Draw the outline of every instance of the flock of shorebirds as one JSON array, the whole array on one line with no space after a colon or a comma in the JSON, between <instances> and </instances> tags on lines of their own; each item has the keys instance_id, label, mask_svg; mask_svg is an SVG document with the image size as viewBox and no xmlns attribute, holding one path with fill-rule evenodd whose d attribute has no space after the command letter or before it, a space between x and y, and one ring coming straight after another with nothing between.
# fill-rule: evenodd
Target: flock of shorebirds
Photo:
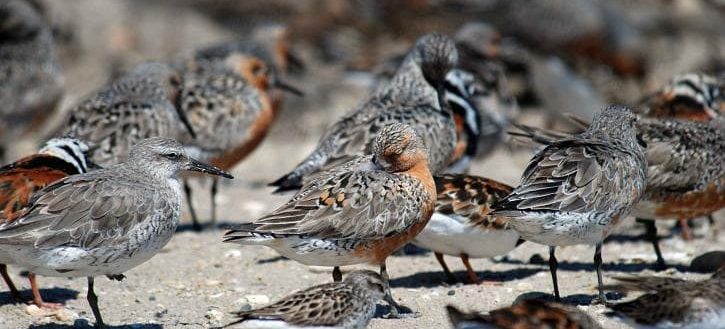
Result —
<instances>
[{"instance_id":1,"label":"flock of shorebirds","mask_svg":"<svg viewBox=\"0 0 725 329\"><path fill-rule=\"evenodd\" d=\"M699 325L704 328L725 327L725 270L721 266L709 280L692 281L663 277L626 277L607 287L603 282L601 248L603 242L630 213L646 224L660 267L664 267L653 219L678 219L686 229L688 219L709 215L725 206L725 131L721 112L725 105L725 75L688 74L676 77L655 94L634 106L610 105L590 120L571 117L579 131L559 132L521 125L513 135L543 145L526 166L518 186L509 186L491 179L466 174L471 159L502 140L505 134L491 132L491 124L503 132L509 124L487 109L497 96L475 69L477 60L460 51L456 40L436 33L421 36L389 77L381 77L377 89L327 129L312 153L290 172L272 183L280 191L297 191L289 201L265 216L226 231L223 242L267 246L285 257L304 264L332 267L333 282L302 290L260 309L240 312L234 326L327 327L364 328L382 299L390 306L389 318L417 316L416 312L397 304L391 294L385 259L408 242L432 250L447 275L452 276L442 255L461 257L471 282L480 282L468 259L504 255L526 240L548 246L555 302L528 300L486 315L464 314L452 307L448 312L457 328L500 327L598 328L599 324L574 307L560 304L555 251L558 246L585 244L595 246L594 261L598 282L598 300L616 313L644 325ZM216 194L218 177L233 178L227 171L243 159L261 142L279 112L285 91L300 94L280 78L293 62L283 36L271 48L252 40L211 47L177 60L141 64L77 104L58 137L48 140L39 152L0 168L0 273L14 297L23 300L7 272L7 264L28 270L35 305L52 308L62 305L44 302L35 276L88 277L88 300L99 328L104 326L93 285L97 275L121 281L125 272L152 258L171 238L179 222L184 193L191 202L191 191L182 172L191 171L214 175L212 194ZM26 65L22 70L6 70L17 94L31 91L44 96L35 103L19 100L2 115L14 128L1 131L4 139L17 137L17 131L32 129L54 102L55 81L51 59L8 55L1 66ZM641 297L627 302L607 302L604 289L645 292ZM39 27L28 44L3 45L0 52L9 53L25 46L41 50L46 29ZM380 272L356 271L344 275L339 267L364 263L380 266ZM20 33L34 26L19 26Z\"/></svg>"}]
</instances>

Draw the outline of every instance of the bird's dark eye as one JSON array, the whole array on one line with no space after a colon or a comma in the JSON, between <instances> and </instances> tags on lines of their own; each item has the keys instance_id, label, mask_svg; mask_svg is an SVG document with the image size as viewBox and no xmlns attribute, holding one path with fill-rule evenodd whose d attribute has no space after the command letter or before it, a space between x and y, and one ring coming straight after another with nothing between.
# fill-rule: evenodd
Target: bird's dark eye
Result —
<instances>
[{"instance_id":1,"label":"bird's dark eye","mask_svg":"<svg viewBox=\"0 0 725 329\"><path fill-rule=\"evenodd\" d=\"M169 153L163 154L163 156L169 159L175 160L180 158L181 156L180 154L175 152L173 152Z\"/></svg>"}]
</instances>

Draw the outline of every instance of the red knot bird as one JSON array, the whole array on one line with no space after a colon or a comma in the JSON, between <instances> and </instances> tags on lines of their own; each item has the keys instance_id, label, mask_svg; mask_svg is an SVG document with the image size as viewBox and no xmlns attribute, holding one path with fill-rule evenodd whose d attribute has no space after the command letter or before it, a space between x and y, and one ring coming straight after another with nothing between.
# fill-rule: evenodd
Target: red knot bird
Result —
<instances>
[{"instance_id":1,"label":"red knot bird","mask_svg":"<svg viewBox=\"0 0 725 329\"><path fill-rule=\"evenodd\" d=\"M523 239L549 246L549 263L556 299L560 300L556 274L557 266L555 255L556 246L584 244L596 244L594 262L597 274L600 301L606 303L603 287L601 270L602 260L601 254L602 242L629 213L643 194L646 184L647 164L644 153L638 142L636 134L636 116L627 107L611 105L595 116L591 125L583 133L560 139L548 141L547 145L532 158L522 176L520 184L510 195L492 206L492 215L506 217L510 225L521 234Z\"/></svg>"},{"instance_id":2,"label":"red knot bird","mask_svg":"<svg viewBox=\"0 0 725 329\"><path fill-rule=\"evenodd\" d=\"M597 322L584 312L573 306L531 299L518 302L510 306L491 311L487 314L464 313L453 306L447 306L448 314L454 329L498 328L505 329L540 329L551 328L584 329L599 329L603 328Z\"/></svg>"},{"instance_id":3,"label":"red knot bird","mask_svg":"<svg viewBox=\"0 0 725 329\"><path fill-rule=\"evenodd\" d=\"M126 162L81 174L67 176L37 192L33 195L22 215L14 221L0 225L0 263L14 264L40 275L62 277L87 277L88 285L87 298L96 320L96 327L104 327L94 288L94 276L105 276L118 280L124 279L123 273L149 260L170 240L178 224L183 193L178 174L183 170L191 170L233 178L227 173L189 157L180 143L171 139L159 138L149 138L139 142L132 147Z\"/></svg>"},{"instance_id":4,"label":"red knot bird","mask_svg":"<svg viewBox=\"0 0 725 329\"><path fill-rule=\"evenodd\" d=\"M446 75L457 63L457 52L453 40L440 34L430 34L419 38L392 79L388 82L381 85L360 105L329 127L319 141L314 151L291 172L270 184L278 187L277 191L296 190L306 183L306 178L327 166L338 164L362 155L370 154L375 142L376 137L384 126L391 123L404 123L414 128L429 150L429 164L432 172L438 172L456 160L454 156L457 144L456 127L451 110L442 98Z\"/></svg>"},{"instance_id":5,"label":"red knot bird","mask_svg":"<svg viewBox=\"0 0 725 329\"><path fill-rule=\"evenodd\" d=\"M437 198L435 210L428 224L415 238L412 243L421 247L432 250L445 273L450 281L456 281L443 258L444 254L461 258L466 268L470 283L493 283L494 281L481 281L469 262L469 258L487 258L506 254L520 244L519 234L503 221L489 215L491 205L507 196L511 192L512 187L486 178L459 174L434 176L437 193Z\"/></svg>"},{"instance_id":6,"label":"red knot bird","mask_svg":"<svg viewBox=\"0 0 725 329\"><path fill-rule=\"evenodd\" d=\"M647 184L644 194L633 210L633 215L646 226L646 237L652 242L657 258L657 268L664 268L666 264L659 247L655 219L677 219L685 223L689 219L709 215L725 207L725 169L722 165L725 161L725 132L715 120L704 122L660 119L654 118L640 118L636 124L638 140L645 144L645 153L647 161ZM513 133L546 144L568 134L554 132L521 125L517 125L524 133ZM590 124L584 120L574 118L583 129ZM689 227L683 224L683 229Z\"/></svg>"},{"instance_id":7,"label":"red knot bird","mask_svg":"<svg viewBox=\"0 0 725 329\"><path fill-rule=\"evenodd\" d=\"M720 117L725 108L725 73L718 77L696 73L690 73L675 77L666 85L655 93L644 98L638 107L638 113L647 117L680 119L696 121L708 121Z\"/></svg>"},{"instance_id":8,"label":"red knot bird","mask_svg":"<svg viewBox=\"0 0 725 329\"><path fill-rule=\"evenodd\" d=\"M316 174L289 202L267 215L250 223L242 224L226 233L224 241L248 245L261 245L273 248L281 255L307 265L334 266L333 277L336 281L341 280L340 266L364 263L380 265L381 274L387 285L389 280L385 262L389 255L413 239L427 224L434 209L436 197L435 184L429 169L427 151L424 143L412 127L395 122L382 128L375 141L372 155L362 156ZM391 316L398 316L398 306L393 299L388 287L385 300L391 305Z\"/></svg>"},{"instance_id":9,"label":"red knot bird","mask_svg":"<svg viewBox=\"0 0 725 329\"><path fill-rule=\"evenodd\" d=\"M79 140L68 138L55 138L46 142L44 146L35 154L20 159L13 163L0 168L0 225L6 224L18 219L22 214L24 209L28 204L33 194L50 184L69 175L83 174L95 166L86 157L88 146ZM31 287L34 302L38 307L57 308L62 304L44 302L40 294L35 274L31 272L28 276ZM8 286L13 296L19 301L23 299L7 272L6 264L0 264L0 273ZM0 255L0 260L8 257Z\"/></svg>"},{"instance_id":10,"label":"red knot bird","mask_svg":"<svg viewBox=\"0 0 725 329\"><path fill-rule=\"evenodd\" d=\"M652 328L723 328L725 324L725 267L722 267L709 278L702 280L686 280L670 277L656 277L652 276L632 277L616 277L617 283L607 288L627 292L638 291L644 293L634 300L609 305L614 314L625 317L641 327Z\"/></svg>"},{"instance_id":11,"label":"red knot bird","mask_svg":"<svg viewBox=\"0 0 725 329\"><path fill-rule=\"evenodd\" d=\"M183 112L179 112L175 104L180 101L180 86L182 81L179 73L167 64L156 62L149 62L137 66L109 85L100 89L71 109L67 124L61 135L74 137L87 142L92 149L90 155L93 161L103 167L125 161L131 146L143 139L154 137L165 137L179 139L184 136L193 135L193 131Z\"/></svg>"},{"instance_id":12,"label":"red knot bird","mask_svg":"<svg viewBox=\"0 0 725 329\"><path fill-rule=\"evenodd\" d=\"M304 327L349 329L358 328L365 328L375 313L376 305L385 295L386 285L382 278L375 272L367 270L359 270L348 273L344 280L311 287L283 298L273 304L257 309L235 313L240 319L226 326L234 328L295 328Z\"/></svg>"},{"instance_id":13,"label":"red knot bird","mask_svg":"<svg viewBox=\"0 0 725 329\"><path fill-rule=\"evenodd\" d=\"M0 160L4 155L4 147L11 149L9 142L17 142L19 137L26 136L37 131L52 114L63 95L63 79L60 65L56 56L53 43L52 28L43 16L38 3L31 1L9 0L0 2L0 17L4 17L0 27L0 70L0 105Z\"/></svg>"},{"instance_id":14,"label":"red knot bird","mask_svg":"<svg viewBox=\"0 0 725 329\"><path fill-rule=\"evenodd\" d=\"M192 156L208 162L224 170L229 170L251 153L263 140L280 111L282 98L280 90L287 90L300 95L299 91L282 82L272 63L262 59L270 56L257 57L249 53L245 53L244 43L234 43L201 50L194 57L184 60L177 66L182 73L183 81L180 86L178 108L188 120L194 135L187 134L180 140ZM193 222L195 229L202 229L192 204L190 187L186 179L184 183ZM215 198L218 188L218 179L214 177L211 190L211 218L214 223L216 218L216 207ZM251 53L263 52L259 49Z\"/></svg>"}]
</instances>

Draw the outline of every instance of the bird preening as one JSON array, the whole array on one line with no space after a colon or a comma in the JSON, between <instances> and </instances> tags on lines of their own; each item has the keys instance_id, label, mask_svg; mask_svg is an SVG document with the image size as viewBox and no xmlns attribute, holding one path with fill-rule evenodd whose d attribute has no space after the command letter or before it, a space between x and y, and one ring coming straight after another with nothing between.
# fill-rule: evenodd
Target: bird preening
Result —
<instances>
[{"instance_id":1,"label":"bird preening","mask_svg":"<svg viewBox=\"0 0 725 329\"><path fill-rule=\"evenodd\" d=\"M0 3L0 271L8 293L0 292L0 328L77 325L89 320L97 327L330 328L597 328L662 327L725 328L725 271L718 214L725 206L725 80L720 49L701 40L722 41L723 6L712 1L695 1L687 6L656 2L644 6L592 0L493 1L489 3L436 1L272 3L214 1L201 4L127 1L55 4L44 0L8 0ZM73 303L76 289L86 295L81 307ZM672 221L674 234L663 234ZM16 311L23 302L28 316ZM209 187L208 198L197 191Z\"/></svg>"}]
</instances>

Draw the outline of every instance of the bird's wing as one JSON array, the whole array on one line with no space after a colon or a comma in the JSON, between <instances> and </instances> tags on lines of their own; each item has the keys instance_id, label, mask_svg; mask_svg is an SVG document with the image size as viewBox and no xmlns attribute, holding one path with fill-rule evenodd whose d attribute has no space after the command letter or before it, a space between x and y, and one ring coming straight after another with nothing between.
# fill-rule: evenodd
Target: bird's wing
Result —
<instances>
[{"instance_id":1,"label":"bird's wing","mask_svg":"<svg viewBox=\"0 0 725 329\"><path fill-rule=\"evenodd\" d=\"M491 205L507 196L513 190L510 186L488 179L482 177L466 175L455 175L447 174L445 175L434 176L438 196L436 201L435 212L447 215L457 215L463 218L470 225L482 228L493 228L497 229L504 228L505 223L492 216L488 216L491 210Z\"/></svg>"},{"instance_id":2,"label":"bird's wing","mask_svg":"<svg viewBox=\"0 0 725 329\"><path fill-rule=\"evenodd\" d=\"M691 296L680 289L664 289L654 293L646 294L628 302L619 303L608 306L615 311L632 319L641 324L655 324L661 321L670 321L676 323L681 323L690 307L693 300Z\"/></svg>"},{"instance_id":3,"label":"bird's wing","mask_svg":"<svg viewBox=\"0 0 725 329\"><path fill-rule=\"evenodd\" d=\"M592 142L581 142L574 139L566 139L550 145L538 153L529 163L522 176L520 185L510 194L500 202L494 205L495 213L512 215L524 211L587 212L593 210L603 210L619 200L612 200L619 194L611 192L629 187L626 180L631 178L618 176L618 172L627 166L637 165L625 158L614 159L611 153L615 151L606 145Z\"/></svg>"},{"instance_id":4,"label":"bird's wing","mask_svg":"<svg viewBox=\"0 0 725 329\"><path fill-rule=\"evenodd\" d=\"M423 209L419 206L429 197L420 181L405 175L395 175L380 171L355 171L335 174L319 182L305 186L291 201L268 215L255 221L252 230L258 233L268 233L278 235L300 235L324 238L351 239L379 238L404 231L416 223L422 215ZM234 237L234 229L226 235Z\"/></svg>"},{"instance_id":5,"label":"bird's wing","mask_svg":"<svg viewBox=\"0 0 725 329\"><path fill-rule=\"evenodd\" d=\"M331 283L325 285L314 287L288 296L275 303L256 310L246 311L237 313L241 321L252 319L273 320L282 320L290 324L302 326L332 326L340 324L340 320L356 310L356 297L350 289L338 287L338 283Z\"/></svg>"},{"instance_id":6,"label":"bird's wing","mask_svg":"<svg viewBox=\"0 0 725 329\"><path fill-rule=\"evenodd\" d=\"M171 128L176 126L169 123L175 115L176 111L173 104L167 100L149 100L136 97L129 91L109 89L98 93L93 97L85 101L71 111L70 119L64 135L71 136L88 142L92 147L92 158L94 162L103 165L115 164L124 161L132 145L145 138L161 136L176 136L178 131Z\"/></svg>"},{"instance_id":7,"label":"bird's wing","mask_svg":"<svg viewBox=\"0 0 725 329\"><path fill-rule=\"evenodd\" d=\"M28 211L16 221L0 226L0 244L26 244L31 243L38 248L49 248L63 246L86 248L94 248L109 240L118 241L128 238L125 234L137 224L147 217L159 212L166 212L171 205L150 187L145 193L120 193L126 186L118 181L99 178L93 179L93 175L86 174L67 177L49 186L35 194L30 201ZM141 187L133 186L140 191Z\"/></svg>"}]
</instances>

